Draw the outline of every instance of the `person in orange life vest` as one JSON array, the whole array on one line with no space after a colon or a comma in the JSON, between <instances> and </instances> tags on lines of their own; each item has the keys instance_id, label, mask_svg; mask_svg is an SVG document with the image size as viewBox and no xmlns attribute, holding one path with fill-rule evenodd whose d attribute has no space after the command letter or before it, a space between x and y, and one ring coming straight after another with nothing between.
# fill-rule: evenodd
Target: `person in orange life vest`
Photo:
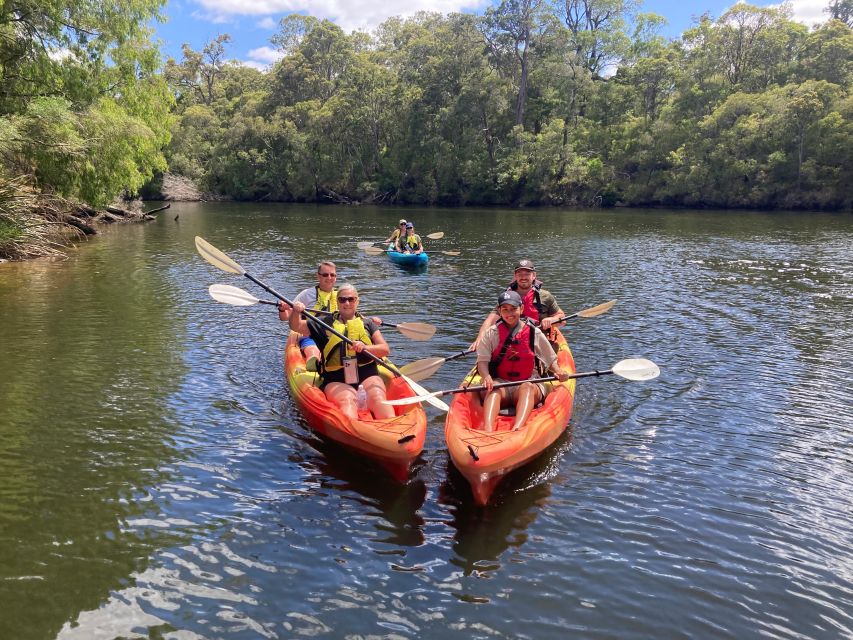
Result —
<instances>
[{"instance_id":1,"label":"person in orange life vest","mask_svg":"<svg viewBox=\"0 0 853 640\"><path fill-rule=\"evenodd\" d=\"M536 278L536 272L533 262L527 259L522 259L516 265L514 272L514 279L505 290L517 292L523 301L523 316L532 320L553 341L556 337L555 333L559 324L554 322L565 315L553 295L542 287L542 283ZM496 307L487 317L479 330L477 337L469 348L475 350L488 329L501 317Z\"/></svg>"},{"instance_id":2,"label":"person in orange life vest","mask_svg":"<svg viewBox=\"0 0 853 640\"><path fill-rule=\"evenodd\" d=\"M359 300L357 291L353 285L343 284L337 291L336 300L337 312L323 321L351 340L353 344L347 344L337 336L313 322L309 323L303 313L307 307L301 302L295 300L289 319L290 329L304 335L309 333L323 354L322 380L320 387L330 401L338 405L343 413L351 419L358 419L357 389L361 384L367 393L367 406L376 419L393 418L394 408L386 404L386 389L375 360L364 355L365 351L380 359L389 356L390 349L375 323L357 313Z\"/></svg>"},{"instance_id":3,"label":"person in orange life vest","mask_svg":"<svg viewBox=\"0 0 853 640\"><path fill-rule=\"evenodd\" d=\"M398 224L398 227L393 230L389 236L384 242L387 243L396 244L397 239L406 234L406 228L407 220L401 219Z\"/></svg>"},{"instance_id":4,"label":"person in orange life vest","mask_svg":"<svg viewBox=\"0 0 853 640\"><path fill-rule=\"evenodd\" d=\"M556 353L545 335L530 322L522 317L523 302L521 297L516 291L504 291L498 298L499 321L488 328L477 347L477 370L486 389L483 398L483 430L490 432L494 430L500 408L514 403L516 415L512 430L517 430L523 426L535 405L547 394L545 384L528 382L515 386L492 389L496 382L525 380L537 376L540 370L537 361L541 364L541 371L549 371L561 381L569 380L569 374L558 365Z\"/></svg>"},{"instance_id":5,"label":"person in orange life vest","mask_svg":"<svg viewBox=\"0 0 853 640\"><path fill-rule=\"evenodd\" d=\"M410 254L419 254L423 252L423 246L420 238L414 231L414 226L412 222L407 222L406 224L405 235L398 238L395 243L395 250L399 252Z\"/></svg>"}]
</instances>

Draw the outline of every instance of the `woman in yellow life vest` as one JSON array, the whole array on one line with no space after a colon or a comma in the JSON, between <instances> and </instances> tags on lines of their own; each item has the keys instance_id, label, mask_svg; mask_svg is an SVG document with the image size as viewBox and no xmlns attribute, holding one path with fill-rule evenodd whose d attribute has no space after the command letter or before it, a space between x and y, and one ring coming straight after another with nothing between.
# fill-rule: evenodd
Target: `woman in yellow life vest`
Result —
<instances>
[{"instance_id":1,"label":"woman in yellow life vest","mask_svg":"<svg viewBox=\"0 0 853 640\"><path fill-rule=\"evenodd\" d=\"M399 221L398 227L393 230L392 231L387 239L383 242L397 245L396 244L397 239L405 235L407 221L403 219Z\"/></svg>"},{"instance_id":2,"label":"woman in yellow life vest","mask_svg":"<svg viewBox=\"0 0 853 640\"><path fill-rule=\"evenodd\" d=\"M357 290L351 284L344 284L336 291L337 312L324 321L353 342L348 344L316 323L308 321L303 314L306 305L295 300L289 320L290 328L304 335L309 333L323 353L321 388L328 399L338 405L343 413L353 420L358 419L357 388L362 384L367 396L367 407L377 419L394 417L393 407L385 404L386 396L385 384L380 376L376 362L362 353L367 352L379 358L388 357L390 350L375 322L358 314L357 310L359 301Z\"/></svg>"},{"instance_id":3,"label":"woman in yellow life vest","mask_svg":"<svg viewBox=\"0 0 853 640\"><path fill-rule=\"evenodd\" d=\"M395 244L395 249L399 252L410 254L419 254L423 252L423 247L420 237L414 231L414 226L412 222L406 222L406 233L404 237L398 238Z\"/></svg>"}]
</instances>

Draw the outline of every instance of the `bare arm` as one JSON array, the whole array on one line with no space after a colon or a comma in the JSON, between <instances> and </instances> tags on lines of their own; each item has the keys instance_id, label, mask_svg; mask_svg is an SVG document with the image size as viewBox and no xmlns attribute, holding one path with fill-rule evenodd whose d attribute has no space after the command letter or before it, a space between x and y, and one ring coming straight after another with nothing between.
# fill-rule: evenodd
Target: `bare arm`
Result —
<instances>
[{"instance_id":1,"label":"bare arm","mask_svg":"<svg viewBox=\"0 0 853 640\"><path fill-rule=\"evenodd\" d=\"M476 338L469 347L469 350L476 350L478 347L488 329L496 323L500 317L498 313L491 311L482 324L479 330Z\"/></svg>"}]
</instances>

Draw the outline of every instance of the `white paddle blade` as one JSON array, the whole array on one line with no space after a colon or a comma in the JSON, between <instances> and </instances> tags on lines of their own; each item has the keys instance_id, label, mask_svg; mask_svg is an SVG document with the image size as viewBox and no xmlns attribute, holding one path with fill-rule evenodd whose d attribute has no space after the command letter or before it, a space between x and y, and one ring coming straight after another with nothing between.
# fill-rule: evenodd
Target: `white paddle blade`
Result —
<instances>
[{"instance_id":1,"label":"white paddle blade","mask_svg":"<svg viewBox=\"0 0 853 640\"><path fill-rule=\"evenodd\" d=\"M374 243L370 241L362 241L357 243L357 247L362 250L366 249L373 246Z\"/></svg>"},{"instance_id":2,"label":"white paddle blade","mask_svg":"<svg viewBox=\"0 0 853 640\"><path fill-rule=\"evenodd\" d=\"M615 299L610 301L582 311L578 312L576 316L583 318L591 318L602 314L610 310L614 306L617 301Z\"/></svg>"},{"instance_id":3,"label":"white paddle blade","mask_svg":"<svg viewBox=\"0 0 853 640\"><path fill-rule=\"evenodd\" d=\"M646 359L627 359L619 362L612 369L613 373L621 377L634 381L644 381L656 378L660 375L660 368L653 362Z\"/></svg>"},{"instance_id":4,"label":"white paddle blade","mask_svg":"<svg viewBox=\"0 0 853 640\"><path fill-rule=\"evenodd\" d=\"M436 326L426 323L414 322L398 323L396 329L404 335L409 338L416 341L425 341L430 339L436 332Z\"/></svg>"},{"instance_id":5,"label":"white paddle blade","mask_svg":"<svg viewBox=\"0 0 853 640\"><path fill-rule=\"evenodd\" d=\"M380 255L386 252L386 250L379 247L371 247L364 248L365 253L369 255Z\"/></svg>"},{"instance_id":6,"label":"white paddle blade","mask_svg":"<svg viewBox=\"0 0 853 640\"><path fill-rule=\"evenodd\" d=\"M400 372L409 377L417 382L427 379L436 373L445 362L445 358L428 358L405 365L400 368Z\"/></svg>"},{"instance_id":7,"label":"white paddle blade","mask_svg":"<svg viewBox=\"0 0 853 640\"><path fill-rule=\"evenodd\" d=\"M405 406L425 401L429 401L425 396L414 396L413 397L403 398L395 400L385 400L381 403L392 406ZM431 398L436 398L443 392L434 392L428 395Z\"/></svg>"},{"instance_id":8,"label":"white paddle blade","mask_svg":"<svg viewBox=\"0 0 853 640\"><path fill-rule=\"evenodd\" d=\"M424 401L436 408L445 412L448 412L450 407L445 403L437 398L441 393L439 392L431 392L417 383L409 377L402 375L403 378L414 392L419 397L417 401Z\"/></svg>"},{"instance_id":9,"label":"white paddle blade","mask_svg":"<svg viewBox=\"0 0 853 640\"><path fill-rule=\"evenodd\" d=\"M195 245L200 255L211 264L224 271L240 275L243 275L247 272L237 262L199 236L195 236Z\"/></svg>"},{"instance_id":10,"label":"white paddle blade","mask_svg":"<svg viewBox=\"0 0 853 640\"><path fill-rule=\"evenodd\" d=\"M214 284L209 287L209 293L212 298L219 302L235 306L249 306L254 305L260 302L258 298L239 288L230 285Z\"/></svg>"},{"instance_id":11,"label":"white paddle blade","mask_svg":"<svg viewBox=\"0 0 853 640\"><path fill-rule=\"evenodd\" d=\"M437 240L443 238L445 234L443 231L437 231L439 232L434 232L427 235L426 234L426 238L433 240Z\"/></svg>"},{"instance_id":12,"label":"white paddle blade","mask_svg":"<svg viewBox=\"0 0 853 640\"><path fill-rule=\"evenodd\" d=\"M461 255L461 251L455 251L445 250L440 252L441 254L449 256L457 256Z\"/></svg>"}]
</instances>

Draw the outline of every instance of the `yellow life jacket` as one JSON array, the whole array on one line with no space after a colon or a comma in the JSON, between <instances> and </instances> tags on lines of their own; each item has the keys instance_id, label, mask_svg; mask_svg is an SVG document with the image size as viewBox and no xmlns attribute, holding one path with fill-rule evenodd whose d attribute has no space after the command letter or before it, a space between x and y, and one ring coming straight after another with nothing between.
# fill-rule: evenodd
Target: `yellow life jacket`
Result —
<instances>
[{"instance_id":1,"label":"yellow life jacket","mask_svg":"<svg viewBox=\"0 0 853 640\"><path fill-rule=\"evenodd\" d=\"M323 366L326 371L332 371L342 369L342 357L355 357L355 352L342 339L335 335L327 332L328 341L323 349ZM373 344L361 317L357 316L345 323L340 318L337 312L331 318L329 324L337 331L353 341L360 341L367 345ZM359 361L358 366L369 364L374 360L368 359L363 362Z\"/></svg>"},{"instance_id":2,"label":"yellow life jacket","mask_svg":"<svg viewBox=\"0 0 853 640\"><path fill-rule=\"evenodd\" d=\"M332 292L325 292L320 289L319 286L315 285L316 299L313 309L325 311L336 312L337 310L337 298L336 296L337 290L333 288Z\"/></svg>"},{"instance_id":3,"label":"yellow life jacket","mask_svg":"<svg viewBox=\"0 0 853 640\"><path fill-rule=\"evenodd\" d=\"M408 245L410 249L414 250L418 248L421 243L420 237L416 234L412 234L411 236L407 236L404 238L402 238L404 245Z\"/></svg>"}]
</instances>

